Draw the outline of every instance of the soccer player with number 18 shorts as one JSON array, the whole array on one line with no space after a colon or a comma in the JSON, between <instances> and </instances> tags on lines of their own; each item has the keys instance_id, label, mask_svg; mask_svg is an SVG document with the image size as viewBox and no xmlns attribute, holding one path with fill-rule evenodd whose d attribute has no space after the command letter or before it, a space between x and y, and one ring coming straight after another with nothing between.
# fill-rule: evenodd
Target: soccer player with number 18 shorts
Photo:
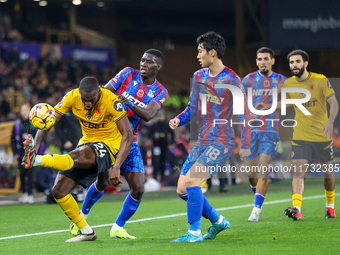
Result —
<instances>
[{"instance_id":1,"label":"soccer player with number 18 shorts","mask_svg":"<svg viewBox=\"0 0 340 255\"><path fill-rule=\"evenodd\" d=\"M129 67L123 69L105 85L105 88L116 94L122 103L127 115L134 134L134 141L132 145L131 150L121 168L120 174L124 176L127 181L130 188L130 192L124 201L122 209L117 218L110 231L111 238L128 239L135 239L136 237L128 234L124 228L125 223L132 217L140 205L144 191L145 175L144 166L139 146L137 140L137 132L142 121L148 121L154 117L162 104L166 99L168 92L156 78L158 71L162 68L163 60L163 55L159 50L153 49L149 49L142 55L140 63L140 71ZM89 187L82 206L81 212L86 220L89 215L90 211L94 204L103 196L104 189L99 189L96 182ZM77 234L78 228L71 223L70 230L72 234Z\"/></svg>"},{"instance_id":2,"label":"soccer player with number 18 shorts","mask_svg":"<svg viewBox=\"0 0 340 255\"><path fill-rule=\"evenodd\" d=\"M233 147L234 131L232 125L233 104L234 100L242 101L244 110L244 115L239 115L239 121L243 124L241 132L242 140L240 156L243 161L245 157L250 155L250 129L248 122L250 118L248 106L246 102L246 97L241 87L242 85L240 80L236 73L224 65L222 60L225 50L225 39L215 32L208 32L197 38L198 52L197 58L203 68L194 73L192 81L192 89L188 106L183 112L169 122L170 128L175 129L190 121L190 119L197 115L199 132L198 141L191 151L187 159L182 168L177 187L177 192L180 198L187 202L187 215L189 228L186 234L170 242L202 242L203 240L214 239L218 233L229 228L230 224L229 220L219 214L209 203L202 193L201 184L209 178L215 175L219 168L223 167L233 151ZM201 231L201 220L202 216L210 220L212 224L209 228L207 233L203 237ZM237 94L237 98L233 98L233 94Z\"/></svg>"},{"instance_id":3,"label":"soccer player with number 18 shorts","mask_svg":"<svg viewBox=\"0 0 340 255\"><path fill-rule=\"evenodd\" d=\"M324 179L324 184L326 196L326 209L325 218L336 218L334 207L335 185L335 176L332 163L333 155L333 143L332 138L334 121L338 112L338 103L333 89L328 79L323 75L307 71L307 67L309 62L309 56L305 51L299 50L295 50L289 53L287 57L291 71L294 76L286 80L284 84L284 88L302 88L308 90L311 95L310 100L303 105L311 115L307 115L294 105L296 126L295 125L292 141L292 162L294 171L292 185L293 197L293 207L289 207L285 209L285 214L294 220L302 220L301 212L302 198L304 190L304 175L308 168L308 160L317 159L320 164ZM288 92L286 98L299 99L305 97L304 93ZM319 167L316 165L310 165L312 171ZM329 117L327 111L327 103L330 105Z\"/></svg>"}]
</instances>

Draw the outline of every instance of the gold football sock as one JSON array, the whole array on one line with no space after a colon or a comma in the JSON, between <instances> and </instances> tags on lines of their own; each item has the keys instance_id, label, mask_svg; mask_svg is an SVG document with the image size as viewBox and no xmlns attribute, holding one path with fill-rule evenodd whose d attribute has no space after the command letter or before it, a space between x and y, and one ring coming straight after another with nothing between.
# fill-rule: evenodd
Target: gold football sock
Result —
<instances>
[{"instance_id":1,"label":"gold football sock","mask_svg":"<svg viewBox=\"0 0 340 255\"><path fill-rule=\"evenodd\" d=\"M40 156L41 160L41 166L51 168L55 170L61 171L65 171L70 169L73 167L74 163L74 162L70 155L68 154L63 155L53 154L49 154L51 155L46 155Z\"/></svg>"},{"instance_id":2,"label":"gold football sock","mask_svg":"<svg viewBox=\"0 0 340 255\"><path fill-rule=\"evenodd\" d=\"M301 210L302 202L302 195L298 194L293 194L292 198L293 200L293 207L297 207L296 206L300 208Z\"/></svg>"},{"instance_id":3,"label":"gold football sock","mask_svg":"<svg viewBox=\"0 0 340 255\"><path fill-rule=\"evenodd\" d=\"M325 190L326 198L326 203L329 204L333 204L335 199L334 200L335 196L335 190L331 191L329 191Z\"/></svg>"},{"instance_id":4,"label":"gold football sock","mask_svg":"<svg viewBox=\"0 0 340 255\"><path fill-rule=\"evenodd\" d=\"M87 223L80 211L80 210L77 203L71 194L69 194L64 197L60 199L55 199L56 201L69 219L76 224L79 229L82 229L86 227Z\"/></svg>"}]
</instances>

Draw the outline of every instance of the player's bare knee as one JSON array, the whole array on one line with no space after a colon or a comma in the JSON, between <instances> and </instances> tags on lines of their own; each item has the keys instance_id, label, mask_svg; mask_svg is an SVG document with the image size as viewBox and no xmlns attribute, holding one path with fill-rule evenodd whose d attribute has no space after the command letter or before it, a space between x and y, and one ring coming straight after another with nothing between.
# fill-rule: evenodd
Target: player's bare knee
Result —
<instances>
[{"instance_id":1,"label":"player's bare knee","mask_svg":"<svg viewBox=\"0 0 340 255\"><path fill-rule=\"evenodd\" d=\"M176 191L178 195L179 194L183 194L188 193L186 191L186 187L180 186L178 186Z\"/></svg>"},{"instance_id":2,"label":"player's bare knee","mask_svg":"<svg viewBox=\"0 0 340 255\"><path fill-rule=\"evenodd\" d=\"M96 161L94 153L90 146L82 146L78 148L77 148L69 153L74 162L74 167L80 168L85 167L89 167L97 163L96 162Z\"/></svg>"},{"instance_id":3,"label":"player's bare knee","mask_svg":"<svg viewBox=\"0 0 340 255\"><path fill-rule=\"evenodd\" d=\"M60 199L66 196L69 193L67 193L61 189L58 185L54 185L52 188L52 194L55 199Z\"/></svg>"},{"instance_id":4,"label":"player's bare knee","mask_svg":"<svg viewBox=\"0 0 340 255\"><path fill-rule=\"evenodd\" d=\"M102 181L97 180L97 184L96 185L98 190L101 191L105 190L107 187L111 185L111 181L108 179L104 180L100 180Z\"/></svg>"},{"instance_id":5,"label":"player's bare knee","mask_svg":"<svg viewBox=\"0 0 340 255\"><path fill-rule=\"evenodd\" d=\"M138 199L136 200L141 200L144 193L144 186L142 185L143 186L139 186L131 189L130 192L133 198Z\"/></svg>"}]
</instances>

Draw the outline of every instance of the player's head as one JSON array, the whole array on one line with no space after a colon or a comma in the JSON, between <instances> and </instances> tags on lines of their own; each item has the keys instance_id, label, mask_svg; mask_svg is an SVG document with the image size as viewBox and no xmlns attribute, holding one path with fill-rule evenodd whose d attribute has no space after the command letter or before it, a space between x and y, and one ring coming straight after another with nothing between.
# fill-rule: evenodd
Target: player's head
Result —
<instances>
[{"instance_id":1,"label":"player's head","mask_svg":"<svg viewBox=\"0 0 340 255\"><path fill-rule=\"evenodd\" d=\"M25 120L29 119L29 115L31 107L29 103L24 103L26 104L21 105L20 110L20 114L21 118Z\"/></svg>"},{"instance_id":2,"label":"player's head","mask_svg":"<svg viewBox=\"0 0 340 255\"><path fill-rule=\"evenodd\" d=\"M224 38L219 34L213 31L210 31L200 36L197 38L198 52L197 59L198 59L202 67L209 67L214 61L216 59L222 60L226 47Z\"/></svg>"},{"instance_id":3,"label":"player's head","mask_svg":"<svg viewBox=\"0 0 340 255\"><path fill-rule=\"evenodd\" d=\"M81 99L84 104L85 110L92 110L92 109L95 104L99 99L100 95L100 92L98 80L94 77L85 77L80 81L79 90L80 95Z\"/></svg>"},{"instance_id":4,"label":"player's head","mask_svg":"<svg viewBox=\"0 0 340 255\"><path fill-rule=\"evenodd\" d=\"M309 62L309 58L308 53L302 50L298 49L289 53L287 57L292 74L299 78L300 77L306 72L307 72L307 67Z\"/></svg>"},{"instance_id":5,"label":"player's head","mask_svg":"<svg viewBox=\"0 0 340 255\"><path fill-rule=\"evenodd\" d=\"M162 66L164 58L162 52L156 49L150 49L146 51L145 52L142 57L140 63L140 68L141 76L144 78L148 78L155 77L160 69L162 68Z\"/></svg>"},{"instance_id":6,"label":"player's head","mask_svg":"<svg viewBox=\"0 0 340 255\"><path fill-rule=\"evenodd\" d=\"M257 51L256 56L256 63L259 69L260 73L266 76L270 75L272 69L273 64L274 66L275 60L273 51L269 48L265 47L262 47Z\"/></svg>"}]
</instances>

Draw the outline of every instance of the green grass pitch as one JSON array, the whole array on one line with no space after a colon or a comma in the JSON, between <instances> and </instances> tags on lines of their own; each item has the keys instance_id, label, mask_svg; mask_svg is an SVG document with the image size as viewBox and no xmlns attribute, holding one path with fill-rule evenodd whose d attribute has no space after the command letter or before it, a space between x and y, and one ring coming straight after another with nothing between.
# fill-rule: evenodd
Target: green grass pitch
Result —
<instances>
[{"instance_id":1,"label":"green grass pitch","mask_svg":"<svg viewBox=\"0 0 340 255\"><path fill-rule=\"evenodd\" d=\"M125 196L113 195L106 195L94 206L88 219L88 223L96 230L98 238L95 242L65 243L66 240L72 237L68 230L69 221L57 204L51 205L42 204L5 206L0 207L0 254L102 254L215 254L338 254L340 249L339 228L339 219L324 219L325 199L322 179L306 179L304 199L302 209L302 221L296 222L284 216L284 210L287 206L291 206L291 180L285 180L269 185L265 202L270 203L264 205L259 222L248 222L247 220L251 212L254 197L248 185L244 184L229 186L229 192L224 194L219 193L216 187L213 193L206 196L210 202L219 212L230 220L231 228L220 233L214 240L210 240L199 243L168 243L186 232L188 227L186 215L186 203L178 198L175 191L164 191L145 194L142 202L137 212L125 226L129 234L136 236L137 240L118 240L110 238L109 233L111 226L120 210ZM202 218L202 232L205 233L210 224L208 220ZM340 208L337 196L335 200L336 209L339 214ZM336 180L339 187L340 181Z\"/></svg>"}]
</instances>

